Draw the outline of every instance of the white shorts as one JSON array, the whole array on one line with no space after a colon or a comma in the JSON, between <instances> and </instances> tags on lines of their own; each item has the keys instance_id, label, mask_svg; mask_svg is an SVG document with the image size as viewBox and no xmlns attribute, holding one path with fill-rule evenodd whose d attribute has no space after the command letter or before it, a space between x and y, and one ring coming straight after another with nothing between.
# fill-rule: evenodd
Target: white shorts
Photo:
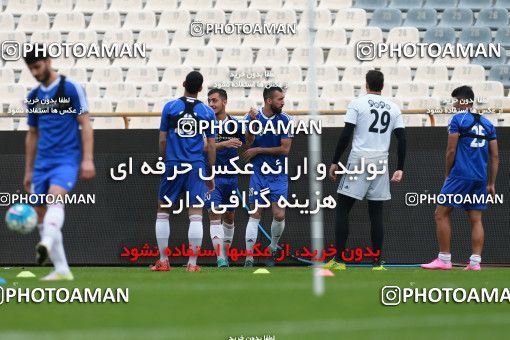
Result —
<instances>
[{"instance_id":1,"label":"white shorts","mask_svg":"<svg viewBox=\"0 0 510 340\"><path fill-rule=\"evenodd\" d=\"M389 200L391 199L389 175L387 160L386 158L364 159L365 166L363 168L361 159L349 157L349 158L346 168L351 171L356 167L359 169L364 168L363 174L349 174L347 173L342 175L337 192L344 195L360 200L365 198L369 200L380 201ZM368 164L374 164L378 172L384 171L384 173L374 175L368 171L369 167ZM369 168L374 169L373 165Z\"/></svg>"}]
</instances>

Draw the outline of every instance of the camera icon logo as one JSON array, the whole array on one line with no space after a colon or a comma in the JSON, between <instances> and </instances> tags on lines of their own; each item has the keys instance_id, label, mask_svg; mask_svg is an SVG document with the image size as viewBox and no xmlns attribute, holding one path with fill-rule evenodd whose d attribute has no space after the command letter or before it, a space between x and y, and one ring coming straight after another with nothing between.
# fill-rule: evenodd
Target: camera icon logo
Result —
<instances>
[{"instance_id":1,"label":"camera icon logo","mask_svg":"<svg viewBox=\"0 0 510 340\"><path fill-rule=\"evenodd\" d=\"M190 25L190 35L193 37L202 37L204 34L204 24L201 22L197 21L193 21Z\"/></svg>"},{"instance_id":2,"label":"camera icon logo","mask_svg":"<svg viewBox=\"0 0 510 340\"><path fill-rule=\"evenodd\" d=\"M17 41L16 41L7 40L2 42L1 47L1 58L5 60L6 61L15 61L20 59L21 57L22 48L21 47L21 43Z\"/></svg>"},{"instance_id":3,"label":"camera icon logo","mask_svg":"<svg viewBox=\"0 0 510 340\"><path fill-rule=\"evenodd\" d=\"M376 44L372 41L365 40L361 40L356 43L356 58L360 61L371 61L375 59L376 55Z\"/></svg>"},{"instance_id":4,"label":"camera icon logo","mask_svg":"<svg viewBox=\"0 0 510 340\"><path fill-rule=\"evenodd\" d=\"M11 195L8 193L0 193L0 206L9 206L11 202Z\"/></svg>"},{"instance_id":5,"label":"camera icon logo","mask_svg":"<svg viewBox=\"0 0 510 340\"><path fill-rule=\"evenodd\" d=\"M180 118L177 122L177 133L179 137L188 138L196 137L198 128L196 119L189 117L182 117L184 118Z\"/></svg>"},{"instance_id":6,"label":"camera icon logo","mask_svg":"<svg viewBox=\"0 0 510 340\"><path fill-rule=\"evenodd\" d=\"M400 287L396 286L384 286L381 290L381 303L386 306L396 306L400 304L401 302L401 291Z\"/></svg>"},{"instance_id":7,"label":"camera icon logo","mask_svg":"<svg viewBox=\"0 0 510 340\"><path fill-rule=\"evenodd\" d=\"M408 206L417 206L419 203L419 197L418 193L406 193L405 198L405 204Z\"/></svg>"}]
</instances>

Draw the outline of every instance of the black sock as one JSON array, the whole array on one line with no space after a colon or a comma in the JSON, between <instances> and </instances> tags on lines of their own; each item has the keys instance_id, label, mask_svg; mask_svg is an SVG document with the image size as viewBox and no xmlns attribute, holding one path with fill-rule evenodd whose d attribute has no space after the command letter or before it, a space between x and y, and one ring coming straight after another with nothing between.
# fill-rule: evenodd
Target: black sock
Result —
<instances>
[{"instance_id":1,"label":"black sock","mask_svg":"<svg viewBox=\"0 0 510 340\"><path fill-rule=\"evenodd\" d=\"M339 262L343 262L342 255L348 238L349 230L349 213L355 201L355 199L346 195L338 194L338 198L337 202L336 213L335 244L337 252L335 256L335 260Z\"/></svg>"},{"instance_id":2,"label":"black sock","mask_svg":"<svg viewBox=\"0 0 510 340\"><path fill-rule=\"evenodd\" d=\"M373 252L377 251L382 252L383 241L384 237L383 218L383 201L374 201L368 200L368 205L369 215L371 223L371 237ZM378 256L380 257L374 259L374 262L380 263L382 255Z\"/></svg>"}]
</instances>

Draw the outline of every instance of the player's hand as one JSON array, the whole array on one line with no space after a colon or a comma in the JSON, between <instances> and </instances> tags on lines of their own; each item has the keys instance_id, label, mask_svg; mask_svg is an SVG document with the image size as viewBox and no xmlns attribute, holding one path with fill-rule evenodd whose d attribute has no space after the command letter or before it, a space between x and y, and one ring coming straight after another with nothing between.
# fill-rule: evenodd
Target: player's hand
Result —
<instances>
[{"instance_id":1,"label":"player's hand","mask_svg":"<svg viewBox=\"0 0 510 340\"><path fill-rule=\"evenodd\" d=\"M228 140L224 142L223 142L225 147L238 148L242 146L242 142L237 138L233 138Z\"/></svg>"},{"instance_id":2,"label":"player's hand","mask_svg":"<svg viewBox=\"0 0 510 340\"><path fill-rule=\"evenodd\" d=\"M208 189L208 193L212 193L210 192L214 191L215 187L215 183L214 179L211 179L206 181L206 185Z\"/></svg>"},{"instance_id":3,"label":"player's hand","mask_svg":"<svg viewBox=\"0 0 510 340\"><path fill-rule=\"evenodd\" d=\"M391 182L395 182L397 183L401 181L403 176L403 172L402 170L399 170L395 171L391 179Z\"/></svg>"},{"instance_id":4,"label":"player's hand","mask_svg":"<svg viewBox=\"0 0 510 340\"><path fill-rule=\"evenodd\" d=\"M257 109L255 107L251 107L248 113L249 113L250 119L251 120L256 120L257 118Z\"/></svg>"},{"instance_id":5,"label":"player's hand","mask_svg":"<svg viewBox=\"0 0 510 340\"><path fill-rule=\"evenodd\" d=\"M242 159L246 162L247 162L258 154L258 148L249 148L251 149L247 149L242 155Z\"/></svg>"},{"instance_id":6,"label":"player's hand","mask_svg":"<svg viewBox=\"0 0 510 340\"><path fill-rule=\"evenodd\" d=\"M336 171L338 171L339 167L339 165L335 163L332 163L329 169L329 177L332 181L336 181L337 177L337 175Z\"/></svg>"},{"instance_id":7,"label":"player's hand","mask_svg":"<svg viewBox=\"0 0 510 340\"><path fill-rule=\"evenodd\" d=\"M25 174L23 182L24 187L26 191L30 193L31 189L32 179L32 172L25 172Z\"/></svg>"},{"instance_id":8,"label":"player's hand","mask_svg":"<svg viewBox=\"0 0 510 340\"><path fill-rule=\"evenodd\" d=\"M487 192L490 196L494 197L496 193L495 192L495 185L493 184L489 184L488 186L487 184L486 190L487 188Z\"/></svg>"},{"instance_id":9,"label":"player's hand","mask_svg":"<svg viewBox=\"0 0 510 340\"><path fill-rule=\"evenodd\" d=\"M96 172L94 164L92 160L83 160L81 164L80 175L80 179L87 180L94 178L96 174Z\"/></svg>"}]
</instances>

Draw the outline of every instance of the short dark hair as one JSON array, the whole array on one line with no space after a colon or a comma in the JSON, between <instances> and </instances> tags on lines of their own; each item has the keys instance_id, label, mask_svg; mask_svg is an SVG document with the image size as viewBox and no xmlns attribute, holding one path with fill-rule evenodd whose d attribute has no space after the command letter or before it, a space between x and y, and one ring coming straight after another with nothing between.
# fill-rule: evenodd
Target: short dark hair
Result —
<instances>
[{"instance_id":1,"label":"short dark hair","mask_svg":"<svg viewBox=\"0 0 510 340\"><path fill-rule=\"evenodd\" d=\"M265 102L268 98L272 97L273 93L278 91L279 92L284 92L282 88L277 86L272 86L268 88L264 88L263 94L263 98Z\"/></svg>"},{"instance_id":2,"label":"short dark hair","mask_svg":"<svg viewBox=\"0 0 510 340\"><path fill-rule=\"evenodd\" d=\"M24 59L26 64L29 65L34 63L40 60L45 60L49 58L49 56L48 51L45 50L44 45L40 44L33 44L31 50L25 52Z\"/></svg>"},{"instance_id":3,"label":"short dark hair","mask_svg":"<svg viewBox=\"0 0 510 340\"><path fill-rule=\"evenodd\" d=\"M184 86L187 92L194 94L198 93L203 83L203 77L201 73L197 71L193 71L189 73L188 73L185 79Z\"/></svg>"},{"instance_id":4,"label":"short dark hair","mask_svg":"<svg viewBox=\"0 0 510 340\"><path fill-rule=\"evenodd\" d=\"M218 93L220 97L221 97L226 100L228 99L227 94L227 93L224 89L218 88L214 88L210 90L207 95L210 96L213 94Z\"/></svg>"},{"instance_id":5,"label":"short dark hair","mask_svg":"<svg viewBox=\"0 0 510 340\"><path fill-rule=\"evenodd\" d=\"M383 89L384 81L384 76L382 72L375 70L369 70L366 75L366 81L368 85L369 90L379 92Z\"/></svg>"},{"instance_id":6,"label":"short dark hair","mask_svg":"<svg viewBox=\"0 0 510 340\"><path fill-rule=\"evenodd\" d=\"M452 92L451 95L453 98L457 98L468 99L472 102L474 102L474 93L471 87L466 85L455 88Z\"/></svg>"}]
</instances>

